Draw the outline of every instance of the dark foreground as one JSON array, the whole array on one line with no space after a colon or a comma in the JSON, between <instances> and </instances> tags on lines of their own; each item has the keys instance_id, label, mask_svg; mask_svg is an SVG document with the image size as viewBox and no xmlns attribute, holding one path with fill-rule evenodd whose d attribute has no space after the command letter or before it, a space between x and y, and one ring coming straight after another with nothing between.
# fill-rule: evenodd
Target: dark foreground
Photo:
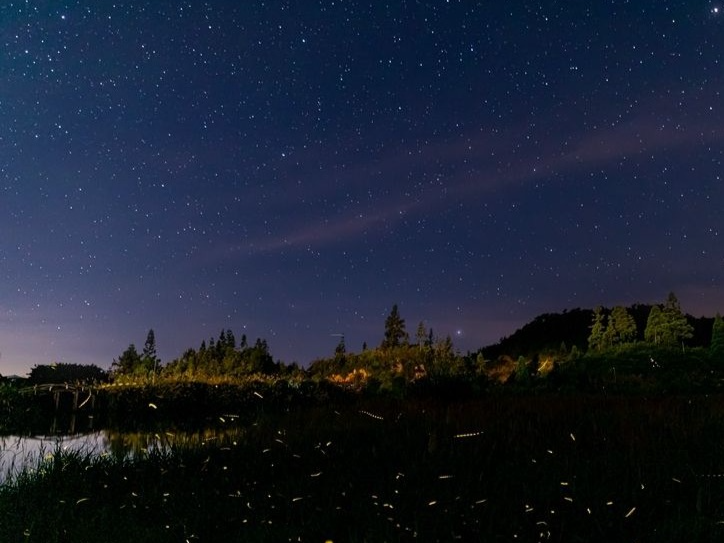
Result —
<instances>
[{"instance_id":1,"label":"dark foreground","mask_svg":"<svg viewBox=\"0 0 724 543\"><path fill-rule=\"evenodd\" d=\"M577 397L491 398L459 403L369 401L353 405L307 408L288 413L262 414L231 442L208 441L203 446L154 451L135 459L62 452L0 488L0 542L119 542L269 541L358 542L405 541L620 541L653 542L724 541L724 397L663 398Z\"/></svg>"}]
</instances>

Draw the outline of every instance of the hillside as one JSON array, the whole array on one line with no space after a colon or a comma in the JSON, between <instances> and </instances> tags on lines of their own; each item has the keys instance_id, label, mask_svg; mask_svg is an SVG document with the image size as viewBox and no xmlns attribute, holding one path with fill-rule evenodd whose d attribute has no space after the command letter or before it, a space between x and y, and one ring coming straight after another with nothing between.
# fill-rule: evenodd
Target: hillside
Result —
<instances>
[{"instance_id":1,"label":"hillside","mask_svg":"<svg viewBox=\"0 0 724 543\"><path fill-rule=\"evenodd\" d=\"M574 346L581 351L587 350L593 315L593 309L576 308L558 313L549 313L541 314L509 336L502 338L499 342L480 349L486 359L494 359L502 355L506 355L516 358L520 356L531 357L538 353L568 351ZM687 320L694 330L693 337L689 342L689 346L708 346L711 340L713 317L696 317L686 314ZM636 322L638 339L642 341L648 316L652 306L645 304L635 304L626 308ZM610 308L604 308L604 312L610 313Z\"/></svg>"}]
</instances>

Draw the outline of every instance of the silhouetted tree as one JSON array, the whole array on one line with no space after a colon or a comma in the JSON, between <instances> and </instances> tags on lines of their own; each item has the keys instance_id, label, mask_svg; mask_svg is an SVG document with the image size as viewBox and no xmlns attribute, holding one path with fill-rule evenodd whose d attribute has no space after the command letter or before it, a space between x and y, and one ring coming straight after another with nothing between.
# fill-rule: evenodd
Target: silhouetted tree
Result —
<instances>
[{"instance_id":1,"label":"silhouetted tree","mask_svg":"<svg viewBox=\"0 0 724 543\"><path fill-rule=\"evenodd\" d=\"M245 350L244 357L248 364L248 368L251 373L261 373L270 374L275 372L277 368L269 352L267 341L259 338L256 341L254 346Z\"/></svg>"},{"instance_id":2,"label":"silhouetted tree","mask_svg":"<svg viewBox=\"0 0 724 543\"><path fill-rule=\"evenodd\" d=\"M346 351L345 338L343 334L342 334L336 347L335 348L335 354L339 356L345 355Z\"/></svg>"},{"instance_id":3,"label":"silhouetted tree","mask_svg":"<svg viewBox=\"0 0 724 543\"><path fill-rule=\"evenodd\" d=\"M383 349L396 347L401 345L406 336L405 325L405 321L400 316L397 304L394 304L390 313L385 321L385 325L384 338L381 346Z\"/></svg>"},{"instance_id":4,"label":"silhouetted tree","mask_svg":"<svg viewBox=\"0 0 724 543\"><path fill-rule=\"evenodd\" d=\"M131 343L126 350L122 353L118 359L113 361L112 366L112 372L121 375L131 375L139 373L141 368L143 368L141 357L133 343Z\"/></svg>"},{"instance_id":5,"label":"silhouetted tree","mask_svg":"<svg viewBox=\"0 0 724 543\"><path fill-rule=\"evenodd\" d=\"M153 329L149 329L141 357L142 364L145 370L149 372L157 372L160 361L159 357L157 356L155 336Z\"/></svg>"},{"instance_id":6,"label":"silhouetted tree","mask_svg":"<svg viewBox=\"0 0 724 543\"><path fill-rule=\"evenodd\" d=\"M232 330L231 329L227 329L226 334L226 344L227 348L234 350L237 348L237 345L235 337Z\"/></svg>"},{"instance_id":7,"label":"silhouetted tree","mask_svg":"<svg viewBox=\"0 0 724 543\"><path fill-rule=\"evenodd\" d=\"M92 364L88 365L84 364L66 363L56 363L48 365L35 365L31 370L28 379L28 384L70 383L85 383L102 382L106 381L108 377L107 372Z\"/></svg>"}]
</instances>

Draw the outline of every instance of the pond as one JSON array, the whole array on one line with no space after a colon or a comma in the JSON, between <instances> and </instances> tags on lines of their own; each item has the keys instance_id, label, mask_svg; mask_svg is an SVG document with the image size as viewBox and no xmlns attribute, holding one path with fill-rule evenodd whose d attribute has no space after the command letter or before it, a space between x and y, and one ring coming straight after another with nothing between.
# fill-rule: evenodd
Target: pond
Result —
<instances>
[{"instance_id":1,"label":"pond","mask_svg":"<svg viewBox=\"0 0 724 543\"><path fill-rule=\"evenodd\" d=\"M121 430L108 428L97 430L86 427L83 431L67 432L58 432L58 421L53 421L50 428L56 431L45 433L30 432L24 435L0 435L0 484L24 469L35 469L43 458L51 456L54 451L61 450L75 451L90 455L111 455L117 458L137 457L154 450L170 450L178 448L188 449L210 446L221 446L234 445L243 437L245 430L234 417L220 417L215 424L191 429L181 429L170 424L154 429ZM66 430L71 427L67 423L62 425Z\"/></svg>"},{"instance_id":2,"label":"pond","mask_svg":"<svg viewBox=\"0 0 724 543\"><path fill-rule=\"evenodd\" d=\"M10 476L15 475L24 469L38 467L39 460L57 449L66 449L103 452L105 437L102 431L90 434L67 436L20 436L16 435L0 436L0 483L4 482Z\"/></svg>"},{"instance_id":3,"label":"pond","mask_svg":"<svg viewBox=\"0 0 724 543\"><path fill-rule=\"evenodd\" d=\"M0 518L0 530L23 534L27 523L17 512L34 511L34 526L53 526L55 531L32 541L44 541L61 531L72 541L105 540L108 519L114 519L114 541L148 540L263 541L439 541L458 540L523 541L724 541L724 397L573 397L496 397L464 402L413 401L390 404L371 403L260 413L245 419L214 417L196 429L159 424L153 429L95 429L64 436L35 434L1 438L3 470L15 472L59 446L108 456L109 462L59 462L49 474L7 492L7 504L22 504ZM119 457L138 461L114 462ZM82 514L85 524L73 521ZM170 450L167 456L151 452Z\"/></svg>"}]
</instances>

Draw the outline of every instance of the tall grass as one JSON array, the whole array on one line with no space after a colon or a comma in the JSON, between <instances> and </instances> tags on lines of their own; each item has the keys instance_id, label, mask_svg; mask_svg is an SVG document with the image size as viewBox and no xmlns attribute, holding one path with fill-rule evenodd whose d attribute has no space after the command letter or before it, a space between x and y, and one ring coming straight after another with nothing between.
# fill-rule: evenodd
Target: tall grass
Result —
<instances>
[{"instance_id":1,"label":"tall grass","mask_svg":"<svg viewBox=\"0 0 724 543\"><path fill-rule=\"evenodd\" d=\"M154 448L135 458L58 450L0 488L0 541L7 542L326 541L721 541L724 535L724 455L724 402L719 398L675 399L607 398L525 398L517 397L452 403L371 401L356 405L317 407L281 414L266 414L229 441Z\"/></svg>"}]
</instances>

